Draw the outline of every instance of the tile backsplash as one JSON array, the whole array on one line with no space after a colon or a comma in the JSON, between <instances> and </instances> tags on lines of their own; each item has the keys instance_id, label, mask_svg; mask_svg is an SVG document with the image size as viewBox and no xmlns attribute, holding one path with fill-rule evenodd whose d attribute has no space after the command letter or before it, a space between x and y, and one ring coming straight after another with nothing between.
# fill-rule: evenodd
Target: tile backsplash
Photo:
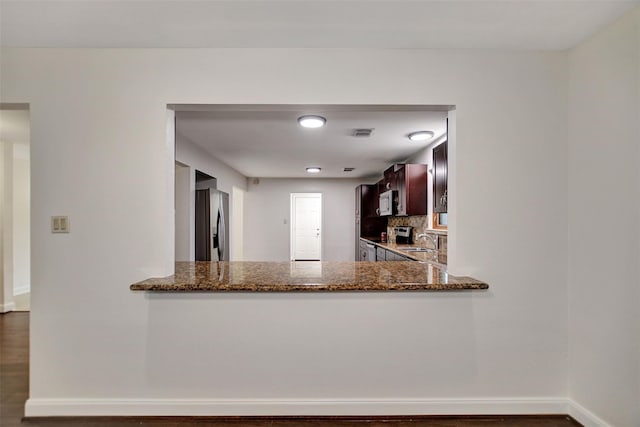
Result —
<instances>
[{"instance_id":1,"label":"tile backsplash","mask_svg":"<svg viewBox=\"0 0 640 427\"><path fill-rule=\"evenodd\" d=\"M428 215L420 215L416 216L396 217L388 217L388 227L405 226L412 226L415 232L421 233L428 228Z\"/></svg>"},{"instance_id":2,"label":"tile backsplash","mask_svg":"<svg viewBox=\"0 0 640 427\"><path fill-rule=\"evenodd\" d=\"M440 252L446 252L447 246L447 235L441 231L436 231L428 229L429 223L429 219L427 215L417 215L419 216L395 217L389 217L387 224L387 234L390 242L395 242L395 238L394 227L399 226L411 226L413 229L414 242L422 245L426 247L433 247L433 242L429 239L422 239L417 243L415 238L419 234L424 233L432 235L438 235Z\"/></svg>"}]
</instances>

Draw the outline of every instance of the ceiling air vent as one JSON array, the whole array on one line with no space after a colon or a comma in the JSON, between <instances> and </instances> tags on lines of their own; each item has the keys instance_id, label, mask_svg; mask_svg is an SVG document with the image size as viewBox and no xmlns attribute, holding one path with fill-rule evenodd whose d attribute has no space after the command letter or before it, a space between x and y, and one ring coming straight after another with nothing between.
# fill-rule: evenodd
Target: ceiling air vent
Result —
<instances>
[{"instance_id":1,"label":"ceiling air vent","mask_svg":"<svg viewBox=\"0 0 640 427\"><path fill-rule=\"evenodd\" d=\"M353 167L346 167L342 170L345 172L350 172L354 171L355 168Z\"/></svg>"},{"instance_id":2,"label":"ceiling air vent","mask_svg":"<svg viewBox=\"0 0 640 427\"><path fill-rule=\"evenodd\" d=\"M373 128L361 128L359 129L354 129L353 134L354 137L370 137L373 131Z\"/></svg>"}]
</instances>

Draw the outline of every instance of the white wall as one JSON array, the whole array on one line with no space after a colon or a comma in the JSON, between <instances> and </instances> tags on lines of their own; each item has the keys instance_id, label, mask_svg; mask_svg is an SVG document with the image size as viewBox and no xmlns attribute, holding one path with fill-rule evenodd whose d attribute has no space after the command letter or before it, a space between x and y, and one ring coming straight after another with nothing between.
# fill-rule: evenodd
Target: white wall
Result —
<instances>
[{"instance_id":1,"label":"white wall","mask_svg":"<svg viewBox=\"0 0 640 427\"><path fill-rule=\"evenodd\" d=\"M13 279L14 295L24 294L30 292L30 173L29 146L25 144L14 144L13 169L13 241L14 275Z\"/></svg>"},{"instance_id":2,"label":"white wall","mask_svg":"<svg viewBox=\"0 0 640 427\"><path fill-rule=\"evenodd\" d=\"M30 170L29 137L30 131L28 110L17 109L14 107L0 110L0 141L2 145L2 170L1 174L2 198L2 234L6 236L2 243L4 250L0 258L0 262L3 266L2 281L3 293L7 293L6 304L0 299L0 311L8 311L14 308L13 296L28 293L30 289Z\"/></svg>"},{"instance_id":3,"label":"white wall","mask_svg":"<svg viewBox=\"0 0 640 427\"><path fill-rule=\"evenodd\" d=\"M363 182L356 179L270 179L260 178L258 184L253 184L251 179L245 198L245 230L244 251L245 261L289 261L290 257L291 193L322 193L323 205L322 260L327 261L353 261L355 226L355 187Z\"/></svg>"},{"instance_id":4,"label":"white wall","mask_svg":"<svg viewBox=\"0 0 640 427\"><path fill-rule=\"evenodd\" d=\"M231 195L233 186L243 189L247 188L246 177L234 169L210 154L206 151L183 136L179 132L176 135L176 160L182 163L216 178L217 185L217 189Z\"/></svg>"},{"instance_id":5,"label":"white wall","mask_svg":"<svg viewBox=\"0 0 640 427\"><path fill-rule=\"evenodd\" d=\"M243 193L234 189L244 190L247 186L246 177L238 172L180 134L176 132L175 155L176 161L188 166L190 177L190 196L189 204L190 210L187 215L181 211L178 220L183 223L181 229L177 230L176 238L182 240L181 246L185 246L188 238L189 256L188 260L195 260L195 171L198 170L216 178L217 189L229 194L229 202L230 252L232 261L243 259L243 221L239 221L242 217L233 210L242 206L242 202L233 201L237 197L243 197ZM183 260L185 251L181 250L180 255L176 260ZM189 221L188 235L184 234L187 227L184 221Z\"/></svg>"},{"instance_id":6,"label":"white wall","mask_svg":"<svg viewBox=\"0 0 640 427\"><path fill-rule=\"evenodd\" d=\"M96 413L207 412L279 413L323 411L295 403L297 399L327 399L325 413L432 412L450 407L449 412L506 412L562 411L567 392L567 340L566 241L567 193L566 54L537 52L304 49L15 49L3 49L0 59L3 102L30 102L32 133L32 293L29 415ZM486 292L436 293L159 295L130 292L129 283L170 273L173 260L173 150L164 141L167 103L456 104L457 142L451 153L451 203L457 211L449 231L457 236L448 256L456 259L455 270L488 281L492 287ZM49 217L54 214L70 214L73 231L67 235L49 234ZM252 399L269 398L274 406L261 406ZM145 406L141 398L153 405L154 399L169 399L158 406ZM247 399L222 407L225 399Z\"/></svg>"},{"instance_id":7,"label":"white wall","mask_svg":"<svg viewBox=\"0 0 640 427\"><path fill-rule=\"evenodd\" d=\"M16 307L13 298L13 226L12 222L13 218L13 144L0 141L0 286L0 313L11 311Z\"/></svg>"},{"instance_id":8,"label":"white wall","mask_svg":"<svg viewBox=\"0 0 640 427\"><path fill-rule=\"evenodd\" d=\"M195 209L192 204L193 173L192 169L188 166L176 163L175 168L175 261L192 261L195 259L194 212Z\"/></svg>"},{"instance_id":9,"label":"white wall","mask_svg":"<svg viewBox=\"0 0 640 427\"><path fill-rule=\"evenodd\" d=\"M640 161L640 8L569 52L569 356L569 392L572 399L612 426L640 426L640 169L638 165Z\"/></svg>"},{"instance_id":10,"label":"white wall","mask_svg":"<svg viewBox=\"0 0 640 427\"><path fill-rule=\"evenodd\" d=\"M242 261L245 259L244 254L244 223L245 225L244 208L245 190L237 187L233 185L230 197L230 215L233 215L230 222L230 233L235 244L231 246L230 250L231 252L230 259L236 261Z\"/></svg>"},{"instance_id":11,"label":"white wall","mask_svg":"<svg viewBox=\"0 0 640 427\"><path fill-rule=\"evenodd\" d=\"M2 168L0 173L1 199L1 241L2 249L0 253L0 287L2 287L2 297L0 301L0 312L12 311L15 307L13 296L28 293L30 289L30 202L29 179L30 170L29 153L29 145L8 140L0 141L2 154L0 161ZM9 126L14 123L2 123Z\"/></svg>"}]
</instances>

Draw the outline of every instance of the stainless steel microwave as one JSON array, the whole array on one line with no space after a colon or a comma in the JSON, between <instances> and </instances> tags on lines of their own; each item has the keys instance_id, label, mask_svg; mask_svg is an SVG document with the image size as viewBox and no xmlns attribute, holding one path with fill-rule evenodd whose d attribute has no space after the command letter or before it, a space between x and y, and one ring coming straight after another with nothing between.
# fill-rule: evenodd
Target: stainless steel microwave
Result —
<instances>
[{"instance_id":1,"label":"stainless steel microwave","mask_svg":"<svg viewBox=\"0 0 640 427\"><path fill-rule=\"evenodd\" d=\"M394 196L395 190L389 190L380 194L379 199L379 210L378 212L380 216L389 216L394 214Z\"/></svg>"}]
</instances>

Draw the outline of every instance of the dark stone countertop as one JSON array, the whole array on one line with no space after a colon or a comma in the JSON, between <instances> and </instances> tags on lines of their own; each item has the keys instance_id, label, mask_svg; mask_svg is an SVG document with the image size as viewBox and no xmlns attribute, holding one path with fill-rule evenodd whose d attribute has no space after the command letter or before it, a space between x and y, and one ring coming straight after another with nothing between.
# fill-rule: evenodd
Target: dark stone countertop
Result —
<instances>
[{"instance_id":1,"label":"dark stone countertop","mask_svg":"<svg viewBox=\"0 0 640 427\"><path fill-rule=\"evenodd\" d=\"M442 251L424 252L413 252L404 250L404 248L413 247L411 248L421 247L421 245L415 244L400 244L388 242L381 243L379 239L375 240L372 240L368 238L361 238L361 240L371 243L417 261L435 264L438 268L446 269L447 259L447 253Z\"/></svg>"},{"instance_id":2,"label":"dark stone countertop","mask_svg":"<svg viewBox=\"0 0 640 427\"><path fill-rule=\"evenodd\" d=\"M488 284L469 277L454 277L436 265L411 261L367 262L238 262L176 262L174 275L162 278L151 278L131 285L130 289L136 291L189 292L324 292L349 291L451 291L488 289Z\"/></svg>"}]
</instances>

